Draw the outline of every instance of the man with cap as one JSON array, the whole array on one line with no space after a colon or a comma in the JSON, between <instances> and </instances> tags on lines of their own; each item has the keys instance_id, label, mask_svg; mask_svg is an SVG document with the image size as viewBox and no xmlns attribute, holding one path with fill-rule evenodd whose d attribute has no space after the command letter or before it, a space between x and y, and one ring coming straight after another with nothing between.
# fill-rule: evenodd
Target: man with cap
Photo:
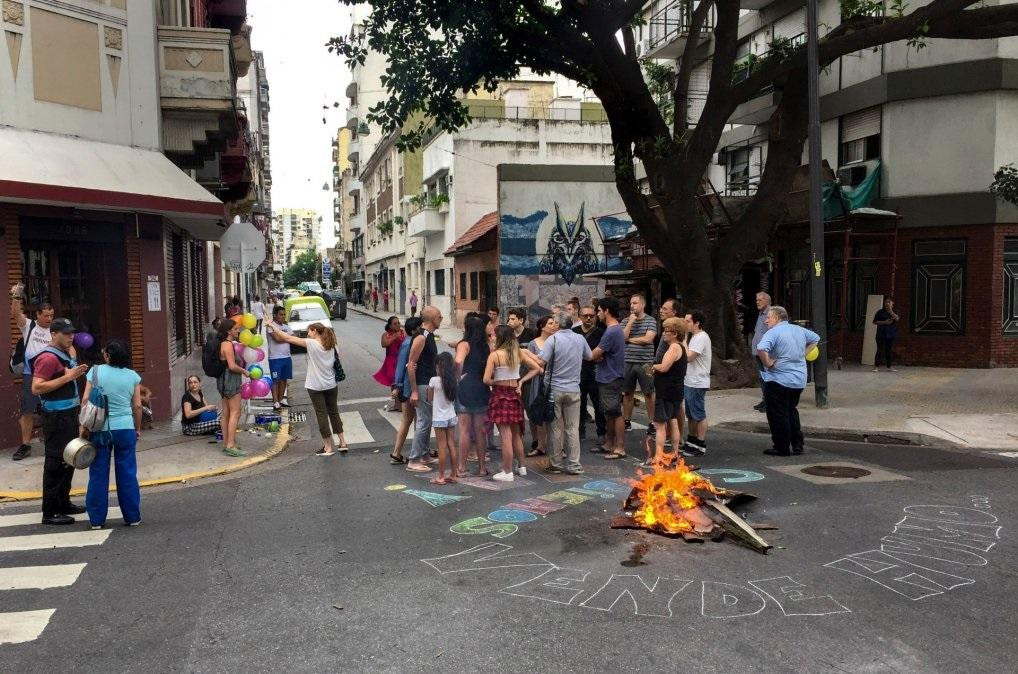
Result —
<instances>
[{"instance_id":1,"label":"man with cap","mask_svg":"<svg viewBox=\"0 0 1018 674\"><path fill-rule=\"evenodd\" d=\"M40 397L45 454L43 477L43 524L58 525L72 524L75 520L69 515L85 513L85 509L71 502L69 496L74 469L63 461L63 451L66 444L79 436L80 426L78 420L80 403L77 379L88 371L88 365L78 365L73 344L75 328L67 318L55 318L50 325L51 343L32 359L32 393Z\"/></svg>"}]
</instances>

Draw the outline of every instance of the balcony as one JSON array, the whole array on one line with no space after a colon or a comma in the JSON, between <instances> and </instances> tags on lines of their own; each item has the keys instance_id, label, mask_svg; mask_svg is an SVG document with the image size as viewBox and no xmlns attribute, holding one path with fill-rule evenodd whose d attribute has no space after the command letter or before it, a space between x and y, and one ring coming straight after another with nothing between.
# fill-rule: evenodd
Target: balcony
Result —
<instances>
[{"instance_id":1,"label":"balcony","mask_svg":"<svg viewBox=\"0 0 1018 674\"><path fill-rule=\"evenodd\" d=\"M348 185L348 196L357 196L361 193L363 186L363 182L356 178L349 179L351 180L346 181Z\"/></svg>"},{"instance_id":2,"label":"balcony","mask_svg":"<svg viewBox=\"0 0 1018 674\"><path fill-rule=\"evenodd\" d=\"M346 127L355 132L359 124L358 107L353 104L347 111L346 116L347 120Z\"/></svg>"},{"instance_id":3,"label":"balcony","mask_svg":"<svg viewBox=\"0 0 1018 674\"><path fill-rule=\"evenodd\" d=\"M361 147L360 136L353 136L349 142L347 160L351 163L356 165L359 161L359 155Z\"/></svg>"},{"instance_id":4,"label":"balcony","mask_svg":"<svg viewBox=\"0 0 1018 674\"><path fill-rule=\"evenodd\" d=\"M439 209L429 207L421 210L410 217L407 233L407 237L421 237L445 232L446 214L439 211Z\"/></svg>"},{"instance_id":5,"label":"balcony","mask_svg":"<svg viewBox=\"0 0 1018 674\"><path fill-rule=\"evenodd\" d=\"M659 59L674 59L681 58L690 35L690 26L695 4L690 0L676 0L661 10L652 15L649 21L649 35L645 57ZM699 41L703 42L709 39L715 23L715 11L712 7L700 31Z\"/></svg>"},{"instance_id":6,"label":"balcony","mask_svg":"<svg viewBox=\"0 0 1018 674\"><path fill-rule=\"evenodd\" d=\"M348 84L345 90L345 96L351 99L355 99L357 91L357 83L355 80L351 80Z\"/></svg>"},{"instance_id":7,"label":"balcony","mask_svg":"<svg viewBox=\"0 0 1018 674\"><path fill-rule=\"evenodd\" d=\"M229 30L201 28L184 28L161 26L157 28L160 81L160 103L163 115L162 134L164 153L182 168L197 168L226 148L227 142L237 136L238 129L235 109L236 77L233 67L231 34Z\"/></svg>"},{"instance_id":8,"label":"balcony","mask_svg":"<svg viewBox=\"0 0 1018 674\"><path fill-rule=\"evenodd\" d=\"M366 217L364 211L359 211L359 212L352 214L349 219L349 228L352 235L355 235L365 230L366 224Z\"/></svg>"}]
</instances>

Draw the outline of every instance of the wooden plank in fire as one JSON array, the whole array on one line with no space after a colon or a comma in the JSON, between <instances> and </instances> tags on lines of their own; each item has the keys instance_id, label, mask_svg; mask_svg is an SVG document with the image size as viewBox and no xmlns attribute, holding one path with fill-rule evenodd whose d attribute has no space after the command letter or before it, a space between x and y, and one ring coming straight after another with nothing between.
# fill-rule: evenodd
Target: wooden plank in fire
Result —
<instances>
[{"instance_id":1,"label":"wooden plank in fire","mask_svg":"<svg viewBox=\"0 0 1018 674\"><path fill-rule=\"evenodd\" d=\"M755 532L753 528L727 506L719 501L711 499L704 501L703 506L708 514L717 514L712 518L729 533L764 555L772 546Z\"/></svg>"}]
</instances>

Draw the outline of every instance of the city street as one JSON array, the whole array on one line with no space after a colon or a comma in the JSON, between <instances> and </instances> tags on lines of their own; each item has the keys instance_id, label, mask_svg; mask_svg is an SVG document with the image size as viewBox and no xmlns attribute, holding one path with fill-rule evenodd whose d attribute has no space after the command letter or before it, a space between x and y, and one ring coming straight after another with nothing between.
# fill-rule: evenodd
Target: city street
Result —
<instances>
[{"instance_id":1,"label":"city street","mask_svg":"<svg viewBox=\"0 0 1018 674\"><path fill-rule=\"evenodd\" d=\"M1018 459L983 452L809 441L806 455L783 459L760 454L770 443L764 436L731 432L711 434L709 454L698 464L720 485L753 493L759 499L739 508L749 521L777 526L759 533L775 547L765 556L729 540L699 544L607 526L623 502L636 462L608 462L584 450L585 476L547 475L534 462L527 477L507 486L480 479L441 487L388 462L393 428L382 409L385 392L370 376L380 364L382 322L351 312L347 321L334 321L348 378L340 388L350 454L320 458L313 421L295 428L296 439L282 455L257 469L230 478L143 493L144 525L91 532L82 524L56 533L37 524L37 504L0 506L0 612L54 611L41 635L29 642L0 645L2 670L14 672L90 671L203 672L240 671L764 671L1001 671L1011 659L1018 619L1004 598L1018 591L1012 568ZM831 462L863 468L868 474L855 478L821 478L799 469ZM510 518L502 507L528 498L545 504L545 516ZM643 431L629 433L629 453L636 456Z\"/></svg>"}]
</instances>

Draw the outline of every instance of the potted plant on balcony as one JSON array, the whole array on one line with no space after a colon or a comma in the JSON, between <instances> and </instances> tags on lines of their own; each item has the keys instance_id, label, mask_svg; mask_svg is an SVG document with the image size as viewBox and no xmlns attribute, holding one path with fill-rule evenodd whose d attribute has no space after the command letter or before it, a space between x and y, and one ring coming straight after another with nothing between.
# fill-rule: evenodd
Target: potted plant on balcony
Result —
<instances>
[{"instance_id":1,"label":"potted plant on balcony","mask_svg":"<svg viewBox=\"0 0 1018 674\"><path fill-rule=\"evenodd\" d=\"M436 209L441 213L448 213L449 209L449 200L448 195L439 193L430 198L429 207Z\"/></svg>"},{"instance_id":2,"label":"potted plant on balcony","mask_svg":"<svg viewBox=\"0 0 1018 674\"><path fill-rule=\"evenodd\" d=\"M380 236L391 236L393 229L393 220L386 220L378 224L377 230Z\"/></svg>"},{"instance_id":3,"label":"potted plant on balcony","mask_svg":"<svg viewBox=\"0 0 1018 674\"><path fill-rule=\"evenodd\" d=\"M405 227L405 223L404 219L400 216L395 216L392 220L393 225L398 226L400 233L404 231Z\"/></svg>"}]
</instances>

